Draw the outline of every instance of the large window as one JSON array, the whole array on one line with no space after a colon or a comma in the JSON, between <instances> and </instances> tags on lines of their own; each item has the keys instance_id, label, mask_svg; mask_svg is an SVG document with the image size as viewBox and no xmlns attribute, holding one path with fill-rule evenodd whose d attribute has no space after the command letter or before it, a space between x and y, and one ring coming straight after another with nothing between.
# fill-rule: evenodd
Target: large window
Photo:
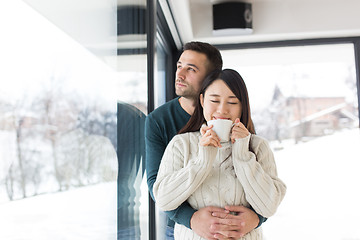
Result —
<instances>
[{"instance_id":1,"label":"large window","mask_svg":"<svg viewBox=\"0 0 360 240\"><path fill-rule=\"evenodd\" d=\"M360 191L356 184L360 181L358 172L360 168L358 105L354 57L354 49L352 44L325 45L222 51L224 67L237 69L247 84L254 123L257 134L269 139L275 155L279 176L288 186L287 193L276 214L263 224L264 233L267 239L359 239L360 233L357 224L360 211Z\"/></svg>"},{"instance_id":2,"label":"large window","mask_svg":"<svg viewBox=\"0 0 360 240\"><path fill-rule=\"evenodd\" d=\"M50 1L55 10L49 6L41 6L47 2L14 0L0 2L0 27L2 31L2 40L0 44L0 62L2 67L0 73L0 221L1 228L0 239L35 239L39 240L58 239L116 239L116 199L117 157L116 150L117 106L120 82L115 66L106 62L105 58L116 52L116 5L108 1L88 2L87 8L74 4L64 6L65 1ZM113 32L113 42L102 42L102 38L93 39L87 34L89 30L103 37L105 29ZM97 19L99 12L107 15L94 25L83 19ZM78 27L83 30L84 37L79 30L76 36L71 35ZM93 12L92 6L102 10ZM78 19L69 23L69 19ZM59 19L66 19L67 24Z\"/></svg>"}]
</instances>

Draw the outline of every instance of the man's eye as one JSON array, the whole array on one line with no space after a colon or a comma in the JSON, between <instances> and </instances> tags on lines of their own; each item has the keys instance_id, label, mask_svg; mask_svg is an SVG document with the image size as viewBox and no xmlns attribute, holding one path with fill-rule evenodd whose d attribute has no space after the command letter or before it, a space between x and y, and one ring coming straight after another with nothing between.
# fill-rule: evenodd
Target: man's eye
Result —
<instances>
[{"instance_id":1,"label":"man's eye","mask_svg":"<svg viewBox=\"0 0 360 240\"><path fill-rule=\"evenodd\" d=\"M191 68L187 69L190 71L194 71L195 73L195 69Z\"/></svg>"}]
</instances>

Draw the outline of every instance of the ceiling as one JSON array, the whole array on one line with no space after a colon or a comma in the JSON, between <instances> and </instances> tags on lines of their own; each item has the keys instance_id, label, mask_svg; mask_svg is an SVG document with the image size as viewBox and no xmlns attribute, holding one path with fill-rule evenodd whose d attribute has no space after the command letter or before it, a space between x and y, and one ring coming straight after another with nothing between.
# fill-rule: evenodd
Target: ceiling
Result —
<instances>
[{"instance_id":1,"label":"ceiling","mask_svg":"<svg viewBox=\"0 0 360 240\"><path fill-rule=\"evenodd\" d=\"M176 40L179 48L186 41L196 40L208 42L214 44L223 44L256 42L318 38L349 37L360 36L360 15L358 11L360 8L360 1L356 0L259 0L239 1L244 2L251 3L252 7L253 23L253 32L249 34L221 36L214 36L212 26L212 4L220 2L229 2L229 0L159 0L160 4L172 27L174 34L179 33ZM170 16L172 12L173 17Z\"/></svg>"},{"instance_id":2,"label":"ceiling","mask_svg":"<svg viewBox=\"0 0 360 240\"><path fill-rule=\"evenodd\" d=\"M218 45L225 44L257 42L287 40L317 38L349 37L360 36L360 1L356 0L230 0L235 1L251 3L252 7L253 30L251 34L234 34L226 36L213 36L212 21L212 4L222 2L228 2L229 0L158 0L164 13L177 46L180 50L184 43L193 40L203 41ZM77 0L76 4L71 0L55 0L51 1L41 0L23 0L75 39L100 55L106 54L114 49L142 47L146 47L146 36L126 36L117 38L117 43L113 42L113 37L116 33L116 28L109 28L108 23L116 21L116 12L113 11L115 5L139 5L146 6L147 0L118 0L114 1L92 0Z\"/></svg>"}]
</instances>

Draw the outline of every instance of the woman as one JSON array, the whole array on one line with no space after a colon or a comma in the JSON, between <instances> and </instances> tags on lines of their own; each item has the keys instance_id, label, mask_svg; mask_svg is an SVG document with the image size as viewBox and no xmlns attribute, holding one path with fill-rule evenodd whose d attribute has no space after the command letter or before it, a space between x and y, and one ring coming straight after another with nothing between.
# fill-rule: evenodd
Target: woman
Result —
<instances>
[{"instance_id":1,"label":"woman","mask_svg":"<svg viewBox=\"0 0 360 240\"><path fill-rule=\"evenodd\" d=\"M275 213L286 192L286 186L277 176L277 172L273 154L266 140L256 135L251 117L247 88L242 78L236 71L229 69L212 72L204 81L194 113L186 126L169 143L164 153L154 187L154 194L157 206L164 211L173 210L186 200L193 208L197 209L207 206L217 206L226 208L226 206L235 205L251 206L259 214L268 218ZM222 143L211 127L203 124L214 119L229 119L233 121L234 125L231 132L231 140ZM181 225L176 225L174 233L176 239L201 239L196 233ZM261 228L256 228L241 239L262 239Z\"/></svg>"}]
</instances>

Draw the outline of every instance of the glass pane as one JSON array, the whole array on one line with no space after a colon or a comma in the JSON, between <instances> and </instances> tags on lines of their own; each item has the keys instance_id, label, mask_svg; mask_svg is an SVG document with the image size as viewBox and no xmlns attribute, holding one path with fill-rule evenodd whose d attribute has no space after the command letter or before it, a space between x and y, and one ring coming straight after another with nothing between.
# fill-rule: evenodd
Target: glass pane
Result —
<instances>
[{"instance_id":1,"label":"glass pane","mask_svg":"<svg viewBox=\"0 0 360 240\"><path fill-rule=\"evenodd\" d=\"M276 214L263 224L265 239L360 239L360 231L356 224L360 211L360 191L356 184L360 181L360 176L356 173L360 167L360 152L358 146L360 145L359 126L353 44L339 44L337 45L328 45L223 51L224 67L236 69L243 76L248 88L253 117L257 134L269 140L274 152L280 178L285 182L288 188L286 195Z\"/></svg>"},{"instance_id":2,"label":"glass pane","mask_svg":"<svg viewBox=\"0 0 360 240\"><path fill-rule=\"evenodd\" d=\"M49 20L22 1L14 0L0 2L0 27L2 31L2 40L0 46L0 63L2 67L0 74L0 215L0 239L35 239L39 240L58 239L116 239L116 180L117 176L116 131L116 117L118 94L117 88L119 80L115 70ZM116 30L116 21L106 21L107 25L98 25L92 29L101 33L103 28ZM59 10L57 16L64 18L68 17L68 13ZM109 1L103 6L109 9Z\"/></svg>"},{"instance_id":3,"label":"glass pane","mask_svg":"<svg viewBox=\"0 0 360 240\"><path fill-rule=\"evenodd\" d=\"M117 239L126 239L133 240L148 239L149 234L148 221L148 192L145 169L145 147L144 130L145 120L147 113L148 90L147 85L147 64L146 45L145 22L145 14L146 8L145 1L132 1L133 5L129 4L129 1L118 1L118 53L116 58L117 66L117 77L118 81L117 92L118 90L117 131L118 143L117 147L119 172L118 173L118 226L118 234Z\"/></svg>"},{"instance_id":4,"label":"glass pane","mask_svg":"<svg viewBox=\"0 0 360 240\"><path fill-rule=\"evenodd\" d=\"M158 40L156 46L156 66L157 70L155 73L154 89L155 93L154 92L155 100L155 108L156 108L162 105L166 102L166 90L165 86L166 74L166 62L168 61L168 57L163 45L162 45L160 40Z\"/></svg>"},{"instance_id":5,"label":"glass pane","mask_svg":"<svg viewBox=\"0 0 360 240\"><path fill-rule=\"evenodd\" d=\"M166 95L165 97L166 92L165 88L166 72L165 73L166 68L166 64L168 57L163 45L161 39L158 38L156 44L156 68L157 70L155 76L154 86L155 98L155 108L156 108L162 105L166 102ZM156 240L165 240L166 232L167 221L167 217L165 213L157 208L156 209ZM156 208L156 203L155 206Z\"/></svg>"},{"instance_id":6,"label":"glass pane","mask_svg":"<svg viewBox=\"0 0 360 240\"><path fill-rule=\"evenodd\" d=\"M148 233L148 194L145 171L145 158L144 125L147 112L147 79L146 64L147 58L145 54L143 55L118 55L118 61L119 65L117 74L119 81L118 89L120 90L118 106L118 156L119 162L118 185L118 239L147 239Z\"/></svg>"}]
</instances>

